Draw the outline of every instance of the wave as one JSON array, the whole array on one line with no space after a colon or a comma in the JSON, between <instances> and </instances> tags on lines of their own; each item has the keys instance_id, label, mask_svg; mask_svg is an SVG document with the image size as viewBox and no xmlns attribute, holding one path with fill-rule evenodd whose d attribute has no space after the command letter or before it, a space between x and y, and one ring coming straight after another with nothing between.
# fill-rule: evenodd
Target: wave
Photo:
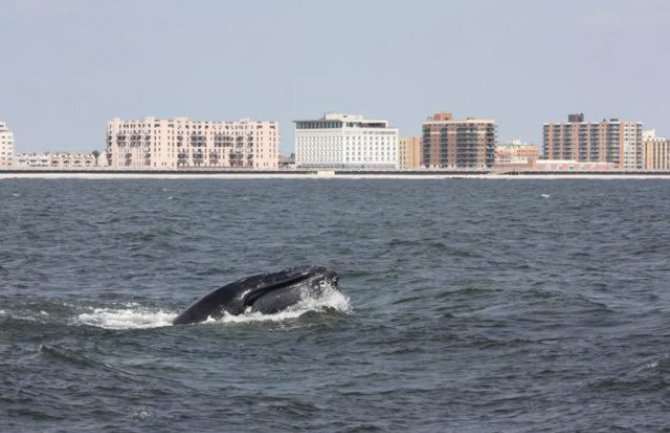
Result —
<instances>
[{"instance_id":1,"label":"wave","mask_svg":"<svg viewBox=\"0 0 670 433\"><path fill-rule=\"evenodd\" d=\"M78 322L86 325L108 329L142 329L172 326L172 322L178 313L174 311L167 311L162 309L146 307L133 303L111 308L94 308L90 311L79 315ZM220 319L209 319L204 323L245 323L269 321L274 322L295 319L306 313L331 311L346 312L351 312L350 299L338 290L333 288L324 291L317 297L307 297L295 305L283 311L273 314L264 314L256 312L246 312L237 316L226 314Z\"/></svg>"},{"instance_id":2,"label":"wave","mask_svg":"<svg viewBox=\"0 0 670 433\"><path fill-rule=\"evenodd\" d=\"M71 350L55 345L42 344L40 347L40 353L44 356L52 359L69 363L82 367L95 367L103 364L75 351Z\"/></svg>"}]
</instances>

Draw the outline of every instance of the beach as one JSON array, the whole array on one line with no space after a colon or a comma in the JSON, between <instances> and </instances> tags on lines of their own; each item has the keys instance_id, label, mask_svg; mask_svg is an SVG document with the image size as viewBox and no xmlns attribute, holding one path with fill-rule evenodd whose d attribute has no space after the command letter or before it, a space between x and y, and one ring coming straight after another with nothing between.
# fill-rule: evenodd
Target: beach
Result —
<instances>
[{"instance_id":1,"label":"beach","mask_svg":"<svg viewBox=\"0 0 670 433\"><path fill-rule=\"evenodd\" d=\"M297 171L275 172L195 172L146 172L72 171L29 171L0 171L0 180L9 179L155 179L330 179L410 180L461 179L499 180L624 180L670 179L670 173L619 173L605 172L601 174L597 173L581 173L569 172L558 174L554 173L506 174L484 173L480 174L466 173L421 173L413 172L409 173L395 172L386 173L380 172L369 173L345 172L301 172Z\"/></svg>"}]
</instances>

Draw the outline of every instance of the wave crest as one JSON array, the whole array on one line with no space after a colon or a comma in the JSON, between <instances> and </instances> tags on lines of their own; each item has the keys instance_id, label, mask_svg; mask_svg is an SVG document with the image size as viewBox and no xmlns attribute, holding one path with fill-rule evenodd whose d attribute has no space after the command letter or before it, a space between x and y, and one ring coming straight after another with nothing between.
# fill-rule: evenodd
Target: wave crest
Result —
<instances>
[{"instance_id":1,"label":"wave crest","mask_svg":"<svg viewBox=\"0 0 670 433\"><path fill-rule=\"evenodd\" d=\"M139 306L138 304L129 304L125 306L114 308L95 308L90 312L80 314L78 317L79 322L87 325L109 329L158 328L156 327L172 326L172 320L176 317L176 313Z\"/></svg>"}]
</instances>

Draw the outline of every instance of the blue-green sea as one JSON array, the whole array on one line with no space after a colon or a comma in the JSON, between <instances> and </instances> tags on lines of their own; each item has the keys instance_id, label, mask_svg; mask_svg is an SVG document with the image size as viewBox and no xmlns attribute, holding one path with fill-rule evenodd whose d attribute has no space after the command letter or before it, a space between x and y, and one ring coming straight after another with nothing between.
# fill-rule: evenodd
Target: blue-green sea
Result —
<instances>
[{"instance_id":1,"label":"blue-green sea","mask_svg":"<svg viewBox=\"0 0 670 433\"><path fill-rule=\"evenodd\" d=\"M377 180L311 179L285 180L180 179L108 180L14 180L0 180L0 432L655 432L670 431L670 182L661 180ZM171 320L189 303L217 287L246 276L301 265L325 266L340 274L340 289L293 310L272 315L249 314L185 326L171 326Z\"/></svg>"}]
</instances>

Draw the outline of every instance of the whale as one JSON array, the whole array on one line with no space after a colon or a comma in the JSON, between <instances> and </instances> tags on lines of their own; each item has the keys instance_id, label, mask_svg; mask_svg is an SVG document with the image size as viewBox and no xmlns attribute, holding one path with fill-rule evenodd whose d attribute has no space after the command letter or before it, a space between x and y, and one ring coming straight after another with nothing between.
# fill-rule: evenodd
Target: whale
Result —
<instances>
[{"instance_id":1,"label":"whale","mask_svg":"<svg viewBox=\"0 0 670 433\"><path fill-rule=\"evenodd\" d=\"M337 273L322 267L309 266L290 268L277 272L252 275L225 285L200 298L179 314L173 321L173 325L183 325L200 323L209 319L221 319L225 314L238 315L249 312L256 312L264 314L273 314L287 309L308 297L317 298L329 289L339 290Z\"/></svg>"}]
</instances>

